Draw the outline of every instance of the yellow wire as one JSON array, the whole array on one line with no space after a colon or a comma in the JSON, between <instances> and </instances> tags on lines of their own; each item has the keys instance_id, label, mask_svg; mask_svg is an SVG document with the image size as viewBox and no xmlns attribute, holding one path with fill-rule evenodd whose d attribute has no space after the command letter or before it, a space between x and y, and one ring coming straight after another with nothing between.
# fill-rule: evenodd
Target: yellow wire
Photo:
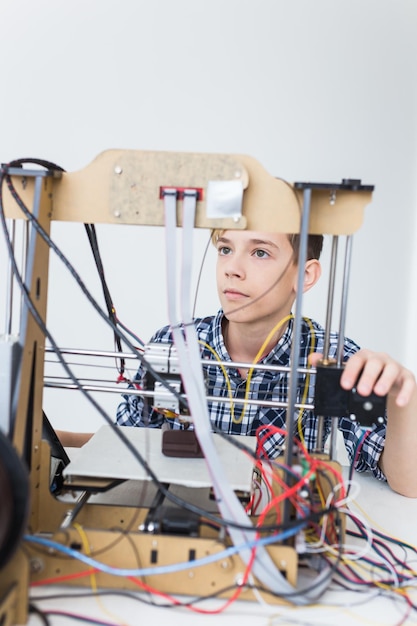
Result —
<instances>
[{"instance_id":1,"label":"yellow wire","mask_svg":"<svg viewBox=\"0 0 417 626\"><path fill-rule=\"evenodd\" d=\"M260 348L253 362L252 366L249 370L246 382L244 402L242 413L239 419L235 418L234 413L233 395L229 376L228 376L226 368L221 363L221 359L213 348L208 344L200 340L199 343L207 348L219 363L226 381L231 408L231 414L233 423L238 424L242 422L246 408L249 392L250 381L254 370L254 366L262 355L264 350L274 333L287 321L294 316L290 314L277 323L269 333Z\"/></svg>"},{"instance_id":2,"label":"yellow wire","mask_svg":"<svg viewBox=\"0 0 417 626\"><path fill-rule=\"evenodd\" d=\"M216 360L220 363L220 367L223 373L227 386L230 403L230 409L232 417L232 421L234 421L234 410L233 395L229 375L228 377L227 371L225 367L221 362L221 360L219 356L216 352L210 345L203 341L199 339L199 343L208 349L212 353Z\"/></svg>"},{"instance_id":3,"label":"yellow wire","mask_svg":"<svg viewBox=\"0 0 417 626\"><path fill-rule=\"evenodd\" d=\"M122 621L120 622L120 618L111 613L103 604L100 597L97 593L98 589L95 572L90 574L91 588L98 603L102 611L109 617L113 620L115 620L120 623L121 626L129 626L126 622ZM91 556L90 548L87 536L82 526L78 523L74 523L73 526L76 529L80 536L84 550L87 556Z\"/></svg>"},{"instance_id":4,"label":"yellow wire","mask_svg":"<svg viewBox=\"0 0 417 626\"><path fill-rule=\"evenodd\" d=\"M282 319L270 332L262 345L255 358L253 365L256 364L262 355L264 350L273 334L286 322L294 316L291 314ZM242 421L246 407L249 391L250 382L254 370L254 366L252 366L248 373L245 391L245 401L240 419L238 423ZM304 321L309 325L312 337L312 342L310 354L314 353L316 340L314 327L310 318L303 317ZM304 435L302 429L302 421L303 409L300 408L297 420L297 424L298 432L301 443L305 443ZM304 405L308 391L310 378L310 372L307 372L301 403Z\"/></svg>"},{"instance_id":5,"label":"yellow wire","mask_svg":"<svg viewBox=\"0 0 417 626\"><path fill-rule=\"evenodd\" d=\"M224 366L220 364L227 386L230 403L230 411L233 424L240 424L245 414L249 395L250 385L255 366L263 354L265 349L273 335L288 321L293 318L293 314L289 314L279 321L268 334L266 338L257 353L251 367L248 372L245 388L244 402L241 414L239 418L235 418L233 396L230 379ZM304 321L309 325L312 336L312 345L310 354L314 352L315 346L315 332L310 318L303 317ZM302 418L303 410L301 407L298 417L297 422L300 441L304 444L304 436L302 430ZM308 392L310 377L310 373L307 373L306 380L304 387L302 399L302 404L304 404ZM218 362L222 361L214 349L208 344L200 340L199 343L207 348L213 355Z\"/></svg>"},{"instance_id":6,"label":"yellow wire","mask_svg":"<svg viewBox=\"0 0 417 626\"><path fill-rule=\"evenodd\" d=\"M265 349L273 335L280 329L283 324L294 316L290 313L277 323L272 329L267 336L256 355L251 367L248 371L248 374L246 382L245 391L244 402L241 415L239 419L233 422L239 424L242 422L246 410L249 393L249 389L251 380L255 366L263 354Z\"/></svg>"},{"instance_id":7,"label":"yellow wire","mask_svg":"<svg viewBox=\"0 0 417 626\"><path fill-rule=\"evenodd\" d=\"M314 353L316 343L316 339L314 327L310 318L304 317L304 320L308 325L310 329L312 339L311 342L311 349L309 355ZM297 427L298 433L300 440L303 445L305 444L305 440L304 435L302 428L302 418L304 411L302 408L300 408L297 420ZM310 381L310 372L307 372L306 379L303 394L301 401L302 405L305 403Z\"/></svg>"}]
</instances>

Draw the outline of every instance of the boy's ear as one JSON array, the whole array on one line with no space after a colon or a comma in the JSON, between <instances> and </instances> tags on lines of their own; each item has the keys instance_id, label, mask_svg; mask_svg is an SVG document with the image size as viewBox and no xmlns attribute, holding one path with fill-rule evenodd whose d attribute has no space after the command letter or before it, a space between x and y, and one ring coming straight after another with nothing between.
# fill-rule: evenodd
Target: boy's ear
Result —
<instances>
[{"instance_id":1,"label":"boy's ear","mask_svg":"<svg viewBox=\"0 0 417 626\"><path fill-rule=\"evenodd\" d=\"M316 259L311 259L306 262L305 266L304 279L304 287L303 292L305 292L312 288L317 282L319 280L322 271L320 262Z\"/></svg>"}]
</instances>

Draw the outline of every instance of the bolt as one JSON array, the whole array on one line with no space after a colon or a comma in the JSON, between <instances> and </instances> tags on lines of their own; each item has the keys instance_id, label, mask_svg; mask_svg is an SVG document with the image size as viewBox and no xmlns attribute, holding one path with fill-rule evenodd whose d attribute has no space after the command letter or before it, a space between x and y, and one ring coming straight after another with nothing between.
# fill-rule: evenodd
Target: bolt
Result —
<instances>
[{"instance_id":1,"label":"bolt","mask_svg":"<svg viewBox=\"0 0 417 626\"><path fill-rule=\"evenodd\" d=\"M115 166L114 171L116 174L120 175L123 171L122 167L120 166Z\"/></svg>"},{"instance_id":2,"label":"bolt","mask_svg":"<svg viewBox=\"0 0 417 626\"><path fill-rule=\"evenodd\" d=\"M34 558L30 560L30 569L32 573L37 574L35 573L40 573L43 569L44 567L43 560L39 558Z\"/></svg>"}]
</instances>

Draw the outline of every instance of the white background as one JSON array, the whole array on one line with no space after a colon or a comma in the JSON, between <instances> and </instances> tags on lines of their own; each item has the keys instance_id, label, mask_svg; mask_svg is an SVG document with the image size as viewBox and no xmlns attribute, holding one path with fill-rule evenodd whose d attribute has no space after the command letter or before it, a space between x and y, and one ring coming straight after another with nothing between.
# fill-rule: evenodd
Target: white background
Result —
<instances>
[{"instance_id":1,"label":"white background","mask_svg":"<svg viewBox=\"0 0 417 626\"><path fill-rule=\"evenodd\" d=\"M343 178L359 178L375 187L372 203L365 210L365 223L354 239L346 333L364 346L389 352L417 372L415 321L417 316L416 133L417 4L412 0L101 0L0 0L1 18L0 52L2 61L0 112L0 161L32 156L52 160L70 172L84 168L102 151L110 148L250 154L272 174L290 180L339 181ZM119 318L146 341L156 328L167 322L163 234L152 227L119 228L99 227L98 232L107 278ZM48 324L59 346L110 350L114 346L111 332L100 322L60 264L52 260ZM100 422L74 393L45 390L45 407L52 422L59 428L90 430ZM100 289L82 225L53 224L53 236L79 270L92 292L102 302ZM196 313L214 313L218 306L212 270L214 259L211 253L199 293ZM305 301L305 312L324 322L324 301L327 291L326 278ZM6 262L4 241L0 238L1 294L5 288ZM196 233L196 272L208 233ZM117 397L106 395L103 404L113 415ZM0 333L4 333L4 307L0 311Z\"/></svg>"}]
</instances>

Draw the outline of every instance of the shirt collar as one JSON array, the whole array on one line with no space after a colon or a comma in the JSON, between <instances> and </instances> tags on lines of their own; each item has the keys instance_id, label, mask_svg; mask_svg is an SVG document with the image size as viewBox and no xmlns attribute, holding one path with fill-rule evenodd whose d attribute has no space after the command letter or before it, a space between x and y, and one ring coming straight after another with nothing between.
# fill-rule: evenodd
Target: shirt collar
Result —
<instances>
[{"instance_id":1,"label":"shirt collar","mask_svg":"<svg viewBox=\"0 0 417 626\"><path fill-rule=\"evenodd\" d=\"M260 362L267 363L277 361L281 364L287 364L289 361L291 349L294 320L293 317L289 319L286 329L281 337L270 353L263 358ZM224 312L221 308L216 315L213 322L213 346L221 360L230 360L230 356L227 351L223 338L222 331L222 321L224 318Z\"/></svg>"}]
</instances>

